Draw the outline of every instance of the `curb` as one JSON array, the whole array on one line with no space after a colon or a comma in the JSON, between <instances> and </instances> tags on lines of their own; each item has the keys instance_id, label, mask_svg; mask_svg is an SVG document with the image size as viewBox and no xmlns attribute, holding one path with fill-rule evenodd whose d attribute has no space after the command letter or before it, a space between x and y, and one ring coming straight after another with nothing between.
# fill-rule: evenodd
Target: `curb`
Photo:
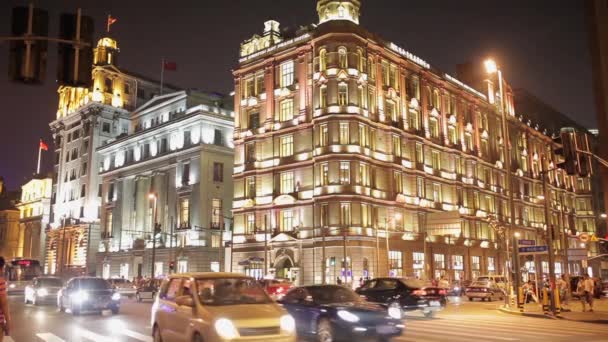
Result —
<instances>
[{"instance_id":1,"label":"curb","mask_svg":"<svg viewBox=\"0 0 608 342\"><path fill-rule=\"evenodd\" d=\"M564 320L574 322L588 323L599 324L608 324L608 320L579 320L569 319L562 316L551 316L542 314L526 313L511 310L502 306L498 308L498 311L508 314L529 317L556 320Z\"/></svg>"}]
</instances>

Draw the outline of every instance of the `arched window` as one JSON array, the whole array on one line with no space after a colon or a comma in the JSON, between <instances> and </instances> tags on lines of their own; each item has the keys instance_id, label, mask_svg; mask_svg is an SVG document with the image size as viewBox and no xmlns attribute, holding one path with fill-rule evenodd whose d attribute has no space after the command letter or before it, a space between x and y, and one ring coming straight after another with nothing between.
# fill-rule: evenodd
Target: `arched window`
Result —
<instances>
[{"instance_id":1,"label":"arched window","mask_svg":"<svg viewBox=\"0 0 608 342\"><path fill-rule=\"evenodd\" d=\"M346 12L345 8L341 5L338 8L338 14L340 18L343 18L344 17Z\"/></svg>"},{"instance_id":2,"label":"arched window","mask_svg":"<svg viewBox=\"0 0 608 342\"><path fill-rule=\"evenodd\" d=\"M345 47L341 47L338 49L339 61L339 66L344 69L348 67L347 55L347 51Z\"/></svg>"},{"instance_id":3,"label":"arched window","mask_svg":"<svg viewBox=\"0 0 608 342\"><path fill-rule=\"evenodd\" d=\"M319 53L319 71L325 71L327 67L327 53L326 49L321 49Z\"/></svg>"},{"instance_id":4,"label":"arched window","mask_svg":"<svg viewBox=\"0 0 608 342\"><path fill-rule=\"evenodd\" d=\"M440 110L440 95L438 90L436 88L433 93L433 107L439 110Z\"/></svg>"},{"instance_id":5,"label":"arched window","mask_svg":"<svg viewBox=\"0 0 608 342\"><path fill-rule=\"evenodd\" d=\"M364 52L360 49L357 50L358 64L358 70L361 72L365 72L365 59L363 53Z\"/></svg>"}]
</instances>

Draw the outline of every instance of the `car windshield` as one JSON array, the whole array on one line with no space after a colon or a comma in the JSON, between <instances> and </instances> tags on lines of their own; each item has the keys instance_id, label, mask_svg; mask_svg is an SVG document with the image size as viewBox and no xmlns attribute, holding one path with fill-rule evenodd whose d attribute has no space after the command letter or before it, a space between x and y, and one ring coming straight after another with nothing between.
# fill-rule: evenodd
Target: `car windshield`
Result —
<instances>
[{"instance_id":1,"label":"car windshield","mask_svg":"<svg viewBox=\"0 0 608 342\"><path fill-rule=\"evenodd\" d=\"M79 284L80 288L91 290L106 290L111 288L111 286L106 280L99 278L93 278L89 279L80 279Z\"/></svg>"},{"instance_id":2,"label":"car windshield","mask_svg":"<svg viewBox=\"0 0 608 342\"><path fill-rule=\"evenodd\" d=\"M474 287L487 287L489 286L489 282L485 281L478 281L474 282L469 286Z\"/></svg>"},{"instance_id":3,"label":"car windshield","mask_svg":"<svg viewBox=\"0 0 608 342\"><path fill-rule=\"evenodd\" d=\"M224 278L220 279L196 279L198 294L199 298L204 305L213 305L217 306L226 305L261 304L271 303L271 300L262 288L254 279L244 278Z\"/></svg>"},{"instance_id":4,"label":"car windshield","mask_svg":"<svg viewBox=\"0 0 608 342\"><path fill-rule=\"evenodd\" d=\"M314 302L321 304L326 304L347 303L358 302L362 300L356 293L349 289L344 287L338 286L316 286L306 288L306 289L312 297Z\"/></svg>"},{"instance_id":5,"label":"car windshield","mask_svg":"<svg viewBox=\"0 0 608 342\"><path fill-rule=\"evenodd\" d=\"M483 277L478 277L477 280L479 282L486 282L490 280L490 277L485 277L481 276Z\"/></svg>"},{"instance_id":6,"label":"car windshield","mask_svg":"<svg viewBox=\"0 0 608 342\"><path fill-rule=\"evenodd\" d=\"M405 279L407 280L402 280L408 288L412 289L416 289L428 287L430 287L433 285L429 282L426 282L422 280L418 279Z\"/></svg>"},{"instance_id":7,"label":"car windshield","mask_svg":"<svg viewBox=\"0 0 608 342\"><path fill-rule=\"evenodd\" d=\"M39 283L41 287L62 287L63 285L61 279L55 278L47 278L43 279L39 279Z\"/></svg>"}]
</instances>

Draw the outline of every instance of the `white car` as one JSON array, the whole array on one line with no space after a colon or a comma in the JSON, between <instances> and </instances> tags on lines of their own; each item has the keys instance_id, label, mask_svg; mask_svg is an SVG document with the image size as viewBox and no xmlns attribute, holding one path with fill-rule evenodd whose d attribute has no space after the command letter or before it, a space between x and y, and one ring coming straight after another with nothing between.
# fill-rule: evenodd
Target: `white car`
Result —
<instances>
[{"instance_id":1,"label":"white car","mask_svg":"<svg viewBox=\"0 0 608 342\"><path fill-rule=\"evenodd\" d=\"M109 279L110 284L114 287L115 290L123 296L130 297L134 296L137 292L137 287L130 281L123 278L112 278L114 279Z\"/></svg>"},{"instance_id":2,"label":"white car","mask_svg":"<svg viewBox=\"0 0 608 342\"><path fill-rule=\"evenodd\" d=\"M44 304L52 304L56 303L58 293L63 286L63 282L60 278L54 277L38 277L33 280L31 284L26 286L24 293L24 300L25 304L31 303L35 305Z\"/></svg>"}]
</instances>

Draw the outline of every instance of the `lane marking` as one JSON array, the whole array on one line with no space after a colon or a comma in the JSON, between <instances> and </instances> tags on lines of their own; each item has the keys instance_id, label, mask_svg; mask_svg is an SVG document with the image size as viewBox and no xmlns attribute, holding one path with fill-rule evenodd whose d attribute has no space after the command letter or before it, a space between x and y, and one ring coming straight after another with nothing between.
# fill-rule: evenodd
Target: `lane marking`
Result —
<instances>
[{"instance_id":1,"label":"lane marking","mask_svg":"<svg viewBox=\"0 0 608 342\"><path fill-rule=\"evenodd\" d=\"M513 331L513 327L503 327L496 324L489 323L483 324L480 322L475 322L473 325L477 330L482 331L490 331L495 332L508 333ZM541 332L547 327L543 326L543 329L534 328L518 327L517 331L523 334L529 335L553 336L557 337L564 336L569 336L573 334L556 333L546 332ZM456 328L461 328L464 326L457 322L450 323L446 322L437 323L435 324L424 324L424 326L428 326L430 329L444 326ZM580 333L576 335L584 334L585 335L595 335L592 333L586 332L588 333ZM549 331L555 331L553 328Z\"/></svg>"},{"instance_id":2,"label":"lane marking","mask_svg":"<svg viewBox=\"0 0 608 342\"><path fill-rule=\"evenodd\" d=\"M3 340L5 342L15 342L12 338L11 336L5 336Z\"/></svg>"},{"instance_id":3,"label":"lane marking","mask_svg":"<svg viewBox=\"0 0 608 342\"><path fill-rule=\"evenodd\" d=\"M466 324L495 324L506 328L511 327L519 329L522 327L522 320L518 317L514 320L503 320L490 318L471 320L460 319L442 318L443 322L454 322ZM554 320L545 320L542 327L550 327L555 331L571 332L590 333L590 323L569 321L567 326L564 326L564 321ZM593 326L593 330L595 333L604 332L602 333L608 332L608 329L600 327ZM433 322L431 321L415 321L418 323ZM468 317L472 318L476 316L460 316L460 318L464 318ZM585 327L581 325L585 323Z\"/></svg>"},{"instance_id":4,"label":"lane marking","mask_svg":"<svg viewBox=\"0 0 608 342\"><path fill-rule=\"evenodd\" d=\"M479 334L465 333L448 329L442 329L442 333L443 333L447 335L453 335L478 338L481 336ZM484 334L483 339L487 340L490 339L508 341L517 341L520 339L506 337L485 335ZM418 327L406 327L406 330L413 331L424 332L428 333L429 331L428 330L424 330Z\"/></svg>"},{"instance_id":5,"label":"lane marking","mask_svg":"<svg viewBox=\"0 0 608 342\"><path fill-rule=\"evenodd\" d=\"M120 333L127 336L138 340L144 342L153 342L153 338L150 336L146 335L127 329L123 329L119 331L121 332Z\"/></svg>"},{"instance_id":6,"label":"lane marking","mask_svg":"<svg viewBox=\"0 0 608 342\"><path fill-rule=\"evenodd\" d=\"M55 335L51 333L37 333L36 336L46 342L64 342L66 341L62 339Z\"/></svg>"},{"instance_id":7,"label":"lane marking","mask_svg":"<svg viewBox=\"0 0 608 342\"><path fill-rule=\"evenodd\" d=\"M77 327L74 329L76 330L75 334L80 337L83 337L90 340L97 342L111 342L115 341L111 338L103 336L83 328Z\"/></svg>"}]
</instances>

